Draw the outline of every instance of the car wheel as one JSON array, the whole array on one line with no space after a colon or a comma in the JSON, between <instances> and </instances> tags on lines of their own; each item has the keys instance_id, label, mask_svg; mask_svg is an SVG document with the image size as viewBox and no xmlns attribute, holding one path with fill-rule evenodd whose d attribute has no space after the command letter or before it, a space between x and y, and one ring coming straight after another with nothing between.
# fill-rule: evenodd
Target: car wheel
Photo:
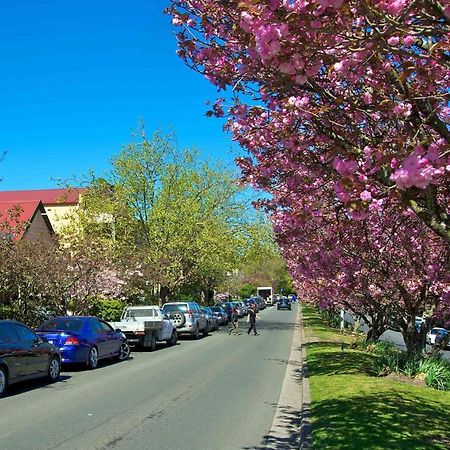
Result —
<instances>
[{"instance_id":1,"label":"car wheel","mask_svg":"<svg viewBox=\"0 0 450 450\"><path fill-rule=\"evenodd\" d=\"M155 333L152 333L150 341L150 346L146 348L150 351L151 352L152 352L156 350L157 342Z\"/></svg>"},{"instance_id":2,"label":"car wheel","mask_svg":"<svg viewBox=\"0 0 450 450\"><path fill-rule=\"evenodd\" d=\"M91 347L89 351L87 365L90 370L91 368L91 370L96 368L98 364L98 351L96 347Z\"/></svg>"},{"instance_id":3,"label":"car wheel","mask_svg":"<svg viewBox=\"0 0 450 450\"><path fill-rule=\"evenodd\" d=\"M209 336L208 335L210 331L210 328L209 323L207 323L202 333L203 337Z\"/></svg>"},{"instance_id":4,"label":"car wheel","mask_svg":"<svg viewBox=\"0 0 450 450\"><path fill-rule=\"evenodd\" d=\"M6 369L2 367L0 367L0 397L2 397L6 391L7 385L8 380L7 375Z\"/></svg>"},{"instance_id":5,"label":"car wheel","mask_svg":"<svg viewBox=\"0 0 450 450\"><path fill-rule=\"evenodd\" d=\"M119 350L119 355L118 353L117 359L121 361L128 359L129 356L131 351L129 344L127 342L123 342Z\"/></svg>"},{"instance_id":6,"label":"car wheel","mask_svg":"<svg viewBox=\"0 0 450 450\"><path fill-rule=\"evenodd\" d=\"M195 332L193 334L194 339L197 340L199 339L199 331L198 324L197 324Z\"/></svg>"},{"instance_id":7,"label":"car wheel","mask_svg":"<svg viewBox=\"0 0 450 450\"><path fill-rule=\"evenodd\" d=\"M61 364L60 360L57 356L53 356L50 361L49 367L48 369L47 378L52 382L54 382L58 380L60 373L61 368Z\"/></svg>"},{"instance_id":8,"label":"car wheel","mask_svg":"<svg viewBox=\"0 0 450 450\"><path fill-rule=\"evenodd\" d=\"M169 317L173 324L178 328L182 327L185 323L186 320L185 315L181 312L172 312Z\"/></svg>"},{"instance_id":9,"label":"car wheel","mask_svg":"<svg viewBox=\"0 0 450 450\"><path fill-rule=\"evenodd\" d=\"M176 345L178 338L177 332L174 329L171 336L171 338L166 341L168 346L172 346Z\"/></svg>"}]
</instances>

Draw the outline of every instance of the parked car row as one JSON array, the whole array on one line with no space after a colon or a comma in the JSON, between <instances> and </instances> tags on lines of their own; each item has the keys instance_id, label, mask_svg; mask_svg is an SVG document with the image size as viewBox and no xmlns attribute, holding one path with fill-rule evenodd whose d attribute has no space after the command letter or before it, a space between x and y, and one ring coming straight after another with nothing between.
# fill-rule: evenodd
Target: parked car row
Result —
<instances>
[{"instance_id":1,"label":"parked car row","mask_svg":"<svg viewBox=\"0 0 450 450\"><path fill-rule=\"evenodd\" d=\"M132 347L140 346L154 351L158 342L166 342L168 346L176 345L179 335L186 334L198 339L201 333L204 337L209 333L228 323L227 311L221 306L201 307L195 302L173 302L165 304L161 309L157 306L132 306L125 308L120 321L108 323L94 316L69 316L57 317L47 320L34 330L16 321L8 321L0 320L0 398L10 384L35 378L47 377L51 382L58 380L62 365L71 363L84 364L90 369L95 369L100 360L108 358L123 360L128 358Z\"/></svg>"},{"instance_id":2,"label":"parked car row","mask_svg":"<svg viewBox=\"0 0 450 450\"><path fill-rule=\"evenodd\" d=\"M4 394L8 386L15 383L35 378L45 377L51 382L58 380L62 364L83 364L90 369L95 369L101 359L111 358L121 361L128 358L133 347L140 347L154 350L158 342L164 342L169 346L176 345L179 335L188 335L198 340L201 333L204 337L221 326L228 325L234 308L240 318L248 314L248 310L256 305L257 312L266 307L262 297L252 297L242 301L225 302L211 306L201 307L197 302L168 302L161 307L155 306L130 306L125 308L119 321L110 323L93 316L64 316L52 318L45 321L34 330L16 321L0 320L0 397Z\"/></svg>"}]
</instances>

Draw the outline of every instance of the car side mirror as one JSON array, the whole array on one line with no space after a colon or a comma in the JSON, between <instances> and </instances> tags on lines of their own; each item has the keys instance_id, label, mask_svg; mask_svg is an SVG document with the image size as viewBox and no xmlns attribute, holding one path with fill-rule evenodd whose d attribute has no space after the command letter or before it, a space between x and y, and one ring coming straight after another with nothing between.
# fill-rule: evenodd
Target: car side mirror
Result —
<instances>
[{"instance_id":1,"label":"car side mirror","mask_svg":"<svg viewBox=\"0 0 450 450\"><path fill-rule=\"evenodd\" d=\"M117 328L116 327L115 332L121 332L123 331L119 328Z\"/></svg>"}]
</instances>

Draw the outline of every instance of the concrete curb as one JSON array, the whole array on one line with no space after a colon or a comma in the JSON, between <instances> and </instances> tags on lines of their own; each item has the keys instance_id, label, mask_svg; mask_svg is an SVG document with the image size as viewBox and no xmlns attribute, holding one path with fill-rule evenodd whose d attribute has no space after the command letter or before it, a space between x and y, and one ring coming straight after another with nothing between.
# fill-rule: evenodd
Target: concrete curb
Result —
<instances>
[{"instance_id":1,"label":"concrete curb","mask_svg":"<svg viewBox=\"0 0 450 450\"><path fill-rule=\"evenodd\" d=\"M309 384L305 374L306 351L303 345L304 337L300 303L298 307L294 333L292 341L291 350L279 399L270 431L267 436L265 449L288 449L311 448L310 438L309 417L309 409L310 401Z\"/></svg>"},{"instance_id":2,"label":"concrete curb","mask_svg":"<svg viewBox=\"0 0 450 450\"><path fill-rule=\"evenodd\" d=\"M306 343L303 321L303 317L301 311L301 306L299 303L299 314L301 326L302 346L302 390L301 388L302 396L302 405L300 421L300 449L306 449L313 448L312 443L311 411L311 398L309 381L306 361L307 355L305 343Z\"/></svg>"}]
</instances>

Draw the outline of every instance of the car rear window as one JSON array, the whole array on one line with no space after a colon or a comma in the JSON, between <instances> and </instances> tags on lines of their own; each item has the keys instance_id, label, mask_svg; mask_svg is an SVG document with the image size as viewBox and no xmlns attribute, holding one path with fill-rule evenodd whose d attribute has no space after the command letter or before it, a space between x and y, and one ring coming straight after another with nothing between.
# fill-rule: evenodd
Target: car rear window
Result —
<instances>
[{"instance_id":1,"label":"car rear window","mask_svg":"<svg viewBox=\"0 0 450 450\"><path fill-rule=\"evenodd\" d=\"M140 317L154 317L155 315L154 309L146 308L148 309L133 309L128 309L125 317L129 317L133 318Z\"/></svg>"},{"instance_id":2,"label":"car rear window","mask_svg":"<svg viewBox=\"0 0 450 450\"><path fill-rule=\"evenodd\" d=\"M169 313L177 311L187 312L188 310L187 305L185 304L167 304L163 305L163 308L166 313Z\"/></svg>"},{"instance_id":3,"label":"car rear window","mask_svg":"<svg viewBox=\"0 0 450 450\"><path fill-rule=\"evenodd\" d=\"M75 318L58 318L56 319L52 319L48 320L42 324L38 327L38 331L75 331L73 332L79 331L82 329L84 321L83 319Z\"/></svg>"},{"instance_id":4,"label":"car rear window","mask_svg":"<svg viewBox=\"0 0 450 450\"><path fill-rule=\"evenodd\" d=\"M221 308L219 307L211 307L210 309L214 312L221 312Z\"/></svg>"}]
</instances>

